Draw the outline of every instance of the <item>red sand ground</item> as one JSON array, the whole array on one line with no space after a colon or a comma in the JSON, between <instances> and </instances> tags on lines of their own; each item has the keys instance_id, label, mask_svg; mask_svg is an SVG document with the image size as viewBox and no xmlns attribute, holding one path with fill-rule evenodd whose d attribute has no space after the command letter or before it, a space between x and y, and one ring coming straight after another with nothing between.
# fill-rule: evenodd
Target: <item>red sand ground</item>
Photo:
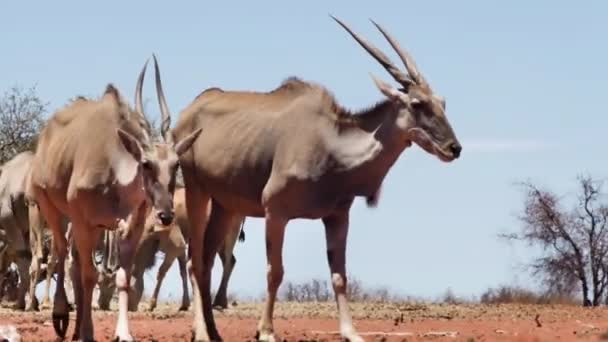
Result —
<instances>
[{"instance_id":1,"label":"red sand ground","mask_svg":"<svg viewBox=\"0 0 608 342\"><path fill-rule=\"evenodd\" d=\"M608 308L589 309L569 306L497 305L492 306L480 305L373 304L352 304L356 327L366 341L595 341L608 340ZM286 341L339 341L334 305L325 303L298 304L294 303L279 303L276 312L275 328L280 338ZM176 313L176 307L166 306L158 309L153 313L139 312L129 314L132 333L138 341L190 341L191 313ZM216 312L216 320L224 341L253 341L258 316L261 310L261 304L242 304L222 312ZM2 309L0 313L0 325L12 324L16 326L24 341L55 341L55 336L50 320L50 312L26 313ZM117 312L98 312L94 313L95 333L98 341L109 341L113 336ZM69 338L74 326L74 313L71 314ZM538 314L541 327L534 320Z\"/></svg>"}]
</instances>

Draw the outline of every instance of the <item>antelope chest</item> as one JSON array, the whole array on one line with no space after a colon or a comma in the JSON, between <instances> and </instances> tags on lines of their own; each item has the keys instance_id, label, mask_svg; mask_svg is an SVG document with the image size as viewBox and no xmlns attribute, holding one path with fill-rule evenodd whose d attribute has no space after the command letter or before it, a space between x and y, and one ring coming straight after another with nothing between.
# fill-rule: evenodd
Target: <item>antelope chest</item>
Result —
<instances>
[{"instance_id":1,"label":"antelope chest","mask_svg":"<svg viewBox=\"0 0 608 342\"><path fill-rule=\"evenodd\" d=\"M283 191L277 194L275 198L270 202L274 209L272 210L280 210L284 216L291 218L296 218L317 219L329 216L337 212L349 210L354 197L349 194L343 193L337 193L330 190L327 186L304 184L308 182L303 182L299 184L292 184Z\"/></svg>"}]
</instances>

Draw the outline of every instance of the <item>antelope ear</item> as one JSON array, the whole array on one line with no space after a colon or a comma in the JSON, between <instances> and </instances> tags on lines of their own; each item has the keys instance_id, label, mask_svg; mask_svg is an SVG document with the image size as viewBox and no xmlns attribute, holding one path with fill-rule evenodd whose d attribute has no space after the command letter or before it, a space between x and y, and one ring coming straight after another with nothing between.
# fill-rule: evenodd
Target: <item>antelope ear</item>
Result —
<instances>
[{"instance_id":1,"label":"antelope ear","mask_svg":"<svg viewBox=\"0 0 608 342\"><path fill-rule=\"evenodd\" d=\"M141 146L133 136L122 129L118 129L117 132L121 142L124 147L133 157L139 163L142 159L143 154L143 150Z\"/></svg>"},{"instance_id":2,"label":"antelope ear","mask_svg":"<svg viewBox=\"0 0 608 342\"><path fill-rule=\"evenodd\" d=\"M202 132L202 128L200 128L194 132L186 137L184 138L175 145L175 150L177 155L180 156L190 148L201 133Z\"/></svg>"},{"instance_id":3,"label":"antelope ear","mask_svg":"<svg viewBox=\"0 0 608 342\"><path fill-rule=\"evenodd\" d=\"M401 101L406 104L410 102L410 97L406 94L391 86L385 82L379 79L370 73L370 75L379 90L388 98L393 101Z\"/></svg>"},{"instance_id":4,"label":"antelope ear","mask_svg":"<svg viewBox=\"0 0 608 342\"><path fill-rule=\"evenodd\" d=\"M446 107L446 101L444 97L439 95L434 95L434 96L440 103L444 111L445 111Z\"/></svg>"}]
</instances>

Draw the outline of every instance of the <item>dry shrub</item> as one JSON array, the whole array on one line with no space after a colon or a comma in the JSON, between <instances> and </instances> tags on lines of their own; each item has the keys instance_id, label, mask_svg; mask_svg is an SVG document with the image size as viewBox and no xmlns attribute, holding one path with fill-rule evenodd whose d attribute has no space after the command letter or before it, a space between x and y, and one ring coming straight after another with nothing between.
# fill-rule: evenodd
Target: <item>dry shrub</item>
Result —
<instances>
[{"instance_id":1,"label":"dry shrub","mask_svg":"<svg viewBox=\"0 0 608 342\"><path fill-rule=\"evenodd\" d=\"M46 108L48 104L39 98L35 86L28 89L24 89L19 86L14 86L0 95L0 163L4 163L20 152L31 150L35 147L38 135L44 123L43 115L46 113Z\"/></svg>"},{"instance_id":2,"label":"dry shrub","mask_svg":"<svg viewBox=\"0 0 608 342\"><path fill-rule=\"evenodd\" d=\"M287 282L282 286L283 290L282 296L284 301L301 302L325 302L333 299L333 291L326 280L313 279L311 281L304 283Z\"/></svg>"},{"instance_id":3,"label":"dry shrub","mask_svg":"<svg viewBox=\"0 0 608 342\"><path fill-rule=\"evenodd\" d=\"M533 275L552 293L572 293L578 290L583 306L598 306L608 302L608 246L608 198L603 186L605 182L582 174L578 179L578 189L570 205L566 206L565 201L568 196L560 195L553 191L545 189L529 182L522 183L525 196L523 209L519 216L522 226L518 231L499 235L507 241L518 241L539 249L543 252L529 264Z\"/></svg>"},{"instance_id":4,"label":"dry shrub","mask_svg":"<svg viewBox=\"0 0 608 342\"><path fill-rule=\"evenodd\" d=\"M331 283L326 280L314 279L307 282L297 283L289 281L284 283L281 287L282 291L281 296L282 300L294 302L326 302L334 300L334 292ZM361 281L353 276L348 276L347 296L350 302L389 302L400 301L401 298L392 293L387 287L369 288L364 287Z\"/></svg>"},{"instance_id":5,"label":"dry shrub","mask_svg":"<svg viewBox=\"0 0 608 342\"><path fill-rule=\"evenodd\" d=\"M441 298L439 302L446 304L457 305L464 304L468 302L465 298L455 295L452 289L448 288Z\"/></svg>"},{"instance_id":6,"label":"dry shrub","mask_svg":"<svg viewBox=\"0 0 608 342\"><path fill-rule=\"evenodd\" d=\"M487 290L481 295L480 302L484 304L505 304L509 303L524 304L561 304L580 305L579 301L575 300L572 296L568 295L551 293L538 293L531 290L515 286L510 286L505 285L495 288L491 288Z\"/></svg>"}]
</instances>

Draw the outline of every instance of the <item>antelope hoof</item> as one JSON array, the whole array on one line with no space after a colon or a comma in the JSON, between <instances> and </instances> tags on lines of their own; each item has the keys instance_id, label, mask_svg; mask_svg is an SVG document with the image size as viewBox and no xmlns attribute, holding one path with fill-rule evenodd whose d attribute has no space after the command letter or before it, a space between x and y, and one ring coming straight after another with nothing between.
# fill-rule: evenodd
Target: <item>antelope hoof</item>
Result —
<instances>
[{"instance_id":1,"label":"antelope hoof","mask_svg":"<svg viewBox=\"0 0 608 342\"><path fill-rule=\"evenodd\" d=\"M17 302L19 303L14 304L12 308L13 310L20 311L24 311L26 306L25 303L21 303Z\"/></svg>"},{"instance_id":2,"label":"antelope hoof","mask_svg":"<svg viewBox=\"0 0 608 342\"><path fill-rule=\"evenodd\" d=\"M63 339L65 337L69 323L69 314L65 313L53 313L52 316L53 326L55 331L57 335Z\"/></svg>"},{"instance_id":3,"label":"antelope hoof","mask_svg":"<svg viewBox=\"0 0 608 342\"><path fill-rule=\"evenodd\" d=\"M28 304L25 309L27 311L39 311L39 304L36 298L33 299L29 301Z\"/></svg>"},{"instance_id":4,"label":"antelope hoof","mask_svg":"<svg viewBox=\"0 0 608 342\"><path fill-rule=\"evenodd\" d=\"M192 332L190 342L223 342L222 338L218 335L215 336L215 337L207 339L205 338L196 338L196 333L193 329Z\"/></svg>"},{"instance_id":5,"label":"antelope hoof","mask_svg":"<svg viewBox=\"0 0 608 342\"><path fill-rule=\"evenodd\" d=\"M343 333L342 336L346 341L353 342L365 342L365 340L355 332L352 332L348 333Z\"/></svg>"},{"instance_id":6,"label":"antelope hoof","mask_svg":"<svg viewBox=\"0 0 608 342\"><path fill-rule=\"evenodd\" d=\"M277 338L273 332L270 332L260 333L258 330L255 337L256 341L265 342L276 342L281 340Z\"/></svg>"},{"instance_id":7,"label":"antelope hoof","mask_svg":"<svg viewBox=\"0 0 608 342\"><path fill-rule=\"evenodd\" d=\"M228 307L227 300L215 300L213 304L213 308L220 310L225 309Z\"/></svg>"},{"instance_id":8,"label":"antelope hoof","mask_svg":"<svg viewBox=\"0 0 608 342\"><path fill-rule=\"evenodd\" d=\"M40 309L38 305L31 305L27 306L25 310L31 312L35 312L40 311Z\"/></svg>"},{"instance_id":9,"label":"antelope hoof","mask_svg":"<svg viewBox=\"0 0 608 342\"><path fill-rule=\"evenodd\" d=\"M217 310L222 311L228 307L227 302L227 301L218 300L213 303L213 308Z\"/></svg>"},{"instance_id":10,"label":"antelope hoof","mask_svg":"<svg viewBox=\"0 0 608 342\"><path fill-rule=\"evenodd\" d=\"M38 307L39 306L35 306L29 305L25 308L25 311L30 312L35 312L40 311Z\"/></svg>"},{"instance_id":11,"label":"antelope hoof","mask_svg":"<svg viewBox=\"0 0 608 342\"><path fill-rule=\"evenodd\" d=\"M43 301L40 305L40 308L43 309L48 309L52 307L52 306L49 300L47 300Z\"/></svg>"},{"instance_id":12,"label":"antelope hoof","mask_svg":"<svg viewBox=\"0 0 608 342\"><path fill-rule=\"evenodd\" d=\"M134 342L135 340L130 336L129 335L127 339L121 339L121 338L117 336L111 341L116 342Z\"/></svg>"},{"instance_id":13,"label":"antelope hoof","mask_svg":"<svg viewBox=\"0 0 608 342\"><path fill-rule=\"evenodd\" d=\"M351 342L365 342L365 340L361 337L357 335L353 336L355 337L347 338L345 338L346 341Z\"/></svg>"}]
</instances>

